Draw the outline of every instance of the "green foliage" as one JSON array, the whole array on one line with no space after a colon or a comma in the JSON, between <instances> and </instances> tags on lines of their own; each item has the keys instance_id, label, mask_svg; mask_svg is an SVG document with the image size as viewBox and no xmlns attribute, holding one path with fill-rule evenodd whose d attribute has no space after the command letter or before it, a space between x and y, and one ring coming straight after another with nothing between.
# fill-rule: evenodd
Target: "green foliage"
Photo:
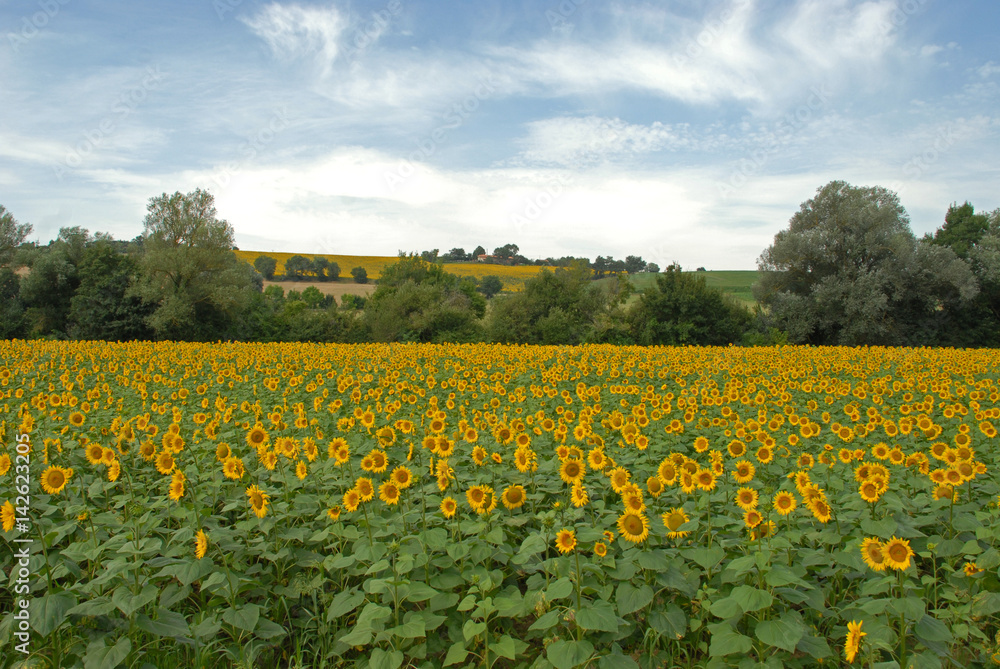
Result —
<instances>
[{"instance_id":1,"label":"green foliage","mask_svg":"<svg viewBox=\"0 0 1000 669\"><path fill-rule=\"evenodd\" d=\"M749 312L718 291L707 287L703 277L682 272L680 265L672 264L656 277L656 286L644 292L637 303L628 312L627 318L634 342L645 345L724 345L740 341L752 321Z\"/></svg>"},{"instance_id":2,"label":"green foliage","mask_svg":"<svg viewBox=\"0 0 1000 669\"><path fill-rule=\"evenodd\" d=\"M0 339L12 339L23 335L24 317L24 307L20 299L20 277L8 267L1 267L0 272Z\"/></svg>"},{"instance_id":3,"label":"green foliage","mask_svg":"<svg viewBox=\"0 0 1000 669\"><path fill-rule=\"evenodd\" d=\"M989 230L989 216L982 214L976 214L973 205L967 201L961 207L954 202L946 213L944 226L935 231L933 237L926 235L925 240L934 244L951 248L962 259L968 258L969 253Z\"/></svg>"},{"instance_id":4,"label":"green foliage","mask_svg":"<svg viewBox=\"0 0 1000 669\"><path fill-rule=\"evenodd\" d=\"M158 337L164 339L211 339L234 336L239 317L249 304L253 293L259 293L262 287L259 276L248 263L238 260L231 252L233 245L233 229L226 220L217 220L213 195L198 188L190 193L163 194L150 199L144 224L143 249L140 261L142 276L132 293L155 306L147 322Z\"/></svg>"},{"instance_id":5,"label":"green foliage","mask_svg":"<svg viewBox=\"0 0 1000 669\"><path fill-rule=\"evenodd\" d=\"M478 289L488 300L502 291L503 287L503 283L499 276L493 275L488 275L481 278L479 282Z\"/></svg>"},{"instance_id":6,"label":"green foliage","mask_svg":"<svg viewBox=\"0 0 1000 669\"><path fill-rule=\"evenodd\" d=\"M129 291L139 271L139 265L132 256L119 251L107 240L97 240L85 248L78 270L79 285L70 301L69 323L68 332L73 338L118 341L149 338L152 334L145 321L152 314L152 308Z\"/></svg>"},{"instance_id":7,"label":"green foliage","mask_svg":"<svg viewBox=\"0 0 1000 669\"><path fill-rule=\"evenodd\" d=\"M30 224L20 224L4 206L0 204L0 266L5 265L13 260L15 249L22 244L33 229Z\"/></svg>"},{"instance_id":8,"label":"green foliage","mask_svg":"<svg viewBox=\"0 0 1000 669\"><path fill-rule=\"evenodd\" d=\"M313 263L308 259L300 255L294 255L285 262L284 269L284 275L287 280L300 280L304 278L306 274L313 272Z\"/></svg>"},{"instance_id":9,"label":"green foliage","mask_svg":"<svg viewBox=\"0 0 1000 669\"><path fill-rule=\"evenodd\" d=\"M65 338L72 298L80 283L78 267L82 261L87 243L91 240L88 230L77 227L61 229L58 238L36 256L27 276L22 279L20 286L20 299L27 309L27 316L29 333L35 336L52 335Z\"/></svg>"},{"instance_id":10,"label":"green foliage","mask_svg":"<svg viewBox=\"0 0 1000 669\"><path fill-rule=\"evenodd\" d=\"M941 335L950 308L974 297L978 288L969 268L947 247L918 244L910 229L908 217L896 194L882 187L854 187L842 181L833 181L818 190L816 196L803 204L790 221L789 228L778 233L757 262L762 275L754 290L758 300L767 309L768 326L785 331L794 343L849 345L929 344Z\"/></svg>"},{"instance_id":11,"label":"green foliage","mask_svg":"<svg viewBox=\"0 0 1000 669\"><path fill-rule=\"evenodd\" d=\"M277 260L271 256L261 255L254 259L253 265L256 270L262 275L265 280L273 280L277 265Z\"/></svg>"},{"instance_id":12,"label":"green foliage","mask_svg":"<svg viewBox=\"0 0 1000 669\"><path fill-rule=\"evenodd\" d=\"M588 341L604 340L602 334L615 318L614 311L628 293L628 283L624 282L607 291L591 283L591 270L580 262L566 269L560 268L554 271L544 270L524 283L524 290L495 301L487 328L491 341L507 343L576 344Z\"/></svg>"},{"instance_id":13,"label":"green foliage","mask_svg":"<svg viewBox=\"0 0 1000 669\"><path fill-rule=\"evenodd\" d=\"M355 283L360 284L366 284L368 280L367 272L365 268L360 266L352 269L351 273Z\"/></svg>"},{"instance_id":14,"label":"green foliage","mask_svg":"<svg viewBox=\"0 0 1000 669\"><path fill-rule=\"evenodd\" d=\"M401 256L397 262L384 268L380 276L378 287L370 299L364 313L363 324L372 341L464 342L479 341L483 335L480 320L486 311L485 299L476 290L475 282L469 279L462 280L444 270L441 264L428 262L417 256Z\"/></svg>"}]
</instances>

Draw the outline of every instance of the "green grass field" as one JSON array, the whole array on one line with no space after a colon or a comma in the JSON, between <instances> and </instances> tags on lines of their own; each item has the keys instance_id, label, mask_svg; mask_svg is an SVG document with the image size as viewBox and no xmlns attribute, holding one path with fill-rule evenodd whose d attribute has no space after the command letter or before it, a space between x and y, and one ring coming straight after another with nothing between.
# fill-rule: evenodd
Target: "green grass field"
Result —
<instances>
[{"instance_id":1,"label":"green grass field","mask_svg":"<svg viewBox=\"0 0 1000 669\"><path fill-rule=\"evenodd\" d=\"M751 287L757 280L759 273L755 270L733 270L731 271L720 271L688 272L704 277L707 286L721 290L749 308L756 304ZM639 273L628 277L639 295L654 284L657 274L647 273Z\"/></svg>"}]
</instances>

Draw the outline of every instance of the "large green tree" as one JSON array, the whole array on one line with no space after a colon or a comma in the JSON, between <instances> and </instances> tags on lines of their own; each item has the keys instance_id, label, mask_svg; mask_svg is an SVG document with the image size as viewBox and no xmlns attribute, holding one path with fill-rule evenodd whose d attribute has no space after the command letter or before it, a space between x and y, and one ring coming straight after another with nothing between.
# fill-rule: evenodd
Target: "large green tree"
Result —
<instances>
[{"instance_id":1,"label":"large green tree","mask_svg":"<svg viewBox=\"0 0 1000 669\"><path fill-rule=\"evenodd\" d=\"M627 319L635 343L646 345L723 345L740 342L750 326L752 318L747 310L717 290L708 287L703 276L683 273L680 265L672 264L656 277L656 284L646 290L628 312Z\"/></svg>"},{"instance_id":2,"label":"large green tree","mask_svg":"<svg viewBox=\"0 0 1000 669\"><path fill-rule=\"evenodd\" d=\"M248 263L239 260L233 252L235 232L227 221L218 219L213 196L205 190L197 189L190 193L163 194L150 199L145 219L140 264L142 276L133 293L155 306L147 321L158 337L164 339L211 339L236 336L240 316L250 302L250 296L261 289L260 277Z\"/></svg>"},{"instance_id":3,"label":"large green tree","mask_svg":"<svg viewBox=\"0 0 1000 669\"><path fill-rule=\"evenodd\" d=\"M147 339L153 335L146 321L152 312L152 305L145 303L138 296L131 293L131 288L139 275L139 263L132 254L121 252L109 239L99 238L87 245L77 269L78 286L70 301L67 330L69 335L78 339L95 339L117 341Z\"/></svg>"},{"instance_id":4,"label":"large green tree","mask_svg":"<svg viewBox=\"0 0 1000 669\"><path fill-rule=\"evenodd\" d=\"M88 230L79 227L61 228L57 239L33 254L29 273L22 278L20 285L20 299L26 309L29 333L34 336L54 335L60 337L68 337L67 328L72 298L80 283L79 270L87 245L92 239Z\"/></svg>"},{"instance_id":5,"label":"large green tree","mask_svg":"<svg viewBox=\"0 0 1000 669\"><path fill-rule=\"evenodd\" d=\"M798 343L848 345L871 344L934 344L949 326L946 316L954 307L974 297L978 289L971 271L949 248L918 243L910 229L908 217L896 193L882 187L855 187L842 181L833 181L822 187L791 217L788 229L779 232L757 261L761 276L754 290L771 324L788 333L789 340Z\"/></svg>"},{"instance_id":6,"label":"large green tree","mask_svg":"<svg viewBox=\"0 0 1000 669\"><path fill-rule=\"evenodd\" d=\"M18 246L24 242L33 229L31 225L18 223L11 213L2 205L0 205L0 266L4 266L12 261L14 253Z\"/></svg>"}]
</instances>

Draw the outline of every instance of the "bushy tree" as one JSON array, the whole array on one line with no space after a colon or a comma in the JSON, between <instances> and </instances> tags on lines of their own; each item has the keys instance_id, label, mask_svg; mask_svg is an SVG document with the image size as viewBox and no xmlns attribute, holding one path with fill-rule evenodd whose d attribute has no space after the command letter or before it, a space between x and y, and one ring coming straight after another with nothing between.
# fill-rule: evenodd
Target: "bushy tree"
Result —
<instances>
[{"instance_id":1,"label":"bushy tree","mask_svg":"<svg viewBox=\"0 0 1000 669\"><path fill-rule=\"evenodd\" d=\"M638 273L645 271L647 264L640 256L628 255L624 262L624 270L630 274Z\"/></svg>"},{"instance_id":2,"label":"bushy tree","mask_svg":"<svg viewBox=\"0 0 1000 669\"><path fill-rule=\"evenodd\" d=\"M308 259L300 255L295 255L285 260L284 273L286 280L298 281L304 278L307 273L313 273L313 263Z\"/></svg>"},{"instance_id":3,"label":"bushy tree","mask_svg":"<svg viewBox=\"0 0 1000 669\"><path fill-rule=\"evenodd\" d=\"M79 284L70 302L68 333L74 338L114 341L124 341L150 338L153 334L146 321L152 313L152 306L130 292L131 287L137 279L140 270L138 262L130 255L117 250L113 242L105 239L97 239L85 249L77 272Z\"/></svg>"},{"instance_id":4,"label":"bushy tree","mask_svg":"<svg viewBox=\"0 0 1000 669\"><path fill-rule=\"evenodd\" d=\"M18 223L11 213L2 205L0 205L0 268L13 260L15 251L26 239L33 229L31 225Z\"/></svg>"},{"instance_id":5,"label":"bushy tree","mask_svg":"<svg viewBox=\"0 0 1000 669\"><path fill-rule=\"evenodd\" d=\"M718 290L707 287L704 277L684 273L679 265L672 264L656 277L655 285L647 289L628 312L627 320L634 342L645 345L723 345L740 342L750 326L752 319L748 311Z\"/></svg>"},{"instance_id":6,"label":"bushy tree","mask_svg":"<svg viewBox=\"0 0 1000 669\"><path fill-rule=\"evenodd\" d=\"M989 231L991 221L987 215L975 213L973 205L967 201L961 207L954 202L949 208L945 216L945 223L935 231L934 236L925 236L925 241L942 246L947 246L961 258L968 258L970 252Z\"/></svg>"},{"instance_id":7,"label":"bushy tree","mask_svg":"<svg viewBox=\"0 0 1000 669\"><path fill-rule=\"evenodd\" d=\"M360 266L352 269L351 273L355 283L360 284L366 284L368 281L368 277L367 272L365 268Z\"/></svg>"},{"instance_id":8,"label":"bushy tree","mask_svg":"<svg viewBox=\"0 0 1000 669\"><path fill-rule=\"evenodd\" d=\"M789 340L795 343L852 345L867 344L893 345L929 342L944 324L935 315L955 302L963 302L973 297L978 289L970 269L946 246L931 252L929 245L918 245L896 193L881 187L854 187L842 181L834 181L818 189L816 196L804 202L790 220L789 228L778 233L757 262L761 276L753 291L772 325L788 333Z\"/></svg>"},{"instance_id":9,"label":"bushy tree","mask_svg":"<svg viewBox=\"0 0 1000 669\"><path fill-rule=\"evenodd\" d=\"M503 287L503 282L498 276L492 275L488 275L481 278L479 282L478 289L487 299L491 298L502 291Z\"/></svg>"},{"instance_id":10,"label":"bushy tree","mask_svg":"<svg viewBox=\"0 0 1000 669\"><path fill-rule=\"evenodd\" d=\"M574 344L588 341L607 340L603 333L615 319L610 313L627 295L627 281L616 285L615 290L610 291L592 283L590 269L581 263L565 268L560 268L554 271L544 270L526 281L522 291L494 300L487 328L489 338L493 341L505 343Z\"/></svg>"},{"instance_id":11,"label":"bushy tree","mask_svg":"<svg viewBox=\"0 0 1000 669\"><path fill-rule=\"evenodd\" d=\"M277 265L277 260L271 256L262 255L255 258L253 264L254 268L262 275L265 280L273 280Z\"/></svg>"},{"instance_id":12,"label":"bushy tree","mask_svg":"<svg viewBox=\"0 0 1000 669\"><path fill-rule=\"evenodd\" d=\"M52 335L63 337L68 336L67 327L72 298L80 283L78 268L82 261L87 244L92 238L87 230L79 227L61 228L57 238L35 255L28 275L20 281L20 299L26 309L29 333L35 336Z\"/></svg>"},{"instance_id":13,"label":"bushy tree","mask_svg":"<svg viewBox=\"0 0 1000 669\"><path fill-rule=\"evenodd\" d=\"M467 342L479 340L482 335L481 320L486 308L485 300L477 291L473 280L463 280L445 271L442 265L428 262L416 256L400 256L397 262L385 267L381 272L378 286L365 309L362 321L373 341Z\"/></svg>"},{"instance_id":14,"label":"bushy tree","mask_svg":"<svg viewBox=\"0 0 1000 669\"><path fill-rule=\"evenodd\" d=\"M248 263L239 260L233 252L233 230L227 221L218 219L213 196L205 190L198 189L188 194L177 192L151 198L147 206L140 263L142 275L133 290L135 295L154 305L154 311L146 321L160 339L212 339L234 336L241 312L250 304L252 294L262 290L261 278Z\"/></svg>"},{"instance_id":15,"label":"bushy tree","mask_svg":"<svg viewBox=\"0 0 1000 669\"><path fill-rule=\"evenodd\" d=\"M20 296L20 278L10 267L0 267L0 339L10 339L23 336L24 332L24 308Z\"/></svg>"}]
</instances>

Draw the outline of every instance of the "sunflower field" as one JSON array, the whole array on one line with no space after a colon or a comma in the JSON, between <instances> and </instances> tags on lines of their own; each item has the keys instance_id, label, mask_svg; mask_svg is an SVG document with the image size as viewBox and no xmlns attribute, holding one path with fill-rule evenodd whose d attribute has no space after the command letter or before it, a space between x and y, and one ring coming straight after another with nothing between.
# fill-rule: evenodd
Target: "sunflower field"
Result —
<instances>
[{"instance_id":1,"label":"sunflower field","mask_svg":"<svg viewBox=\"0 0 1000 669\"><path fill-rule=\"evenodd\" d=\"M22 667L487 667L962 666L1000 665L1000 521L996 427L1000 422L1000 354L986 350L863 348L656 348L597 346L215 344L0 341L0 569L0 665Z\"/></svg>"}]
</instances>

